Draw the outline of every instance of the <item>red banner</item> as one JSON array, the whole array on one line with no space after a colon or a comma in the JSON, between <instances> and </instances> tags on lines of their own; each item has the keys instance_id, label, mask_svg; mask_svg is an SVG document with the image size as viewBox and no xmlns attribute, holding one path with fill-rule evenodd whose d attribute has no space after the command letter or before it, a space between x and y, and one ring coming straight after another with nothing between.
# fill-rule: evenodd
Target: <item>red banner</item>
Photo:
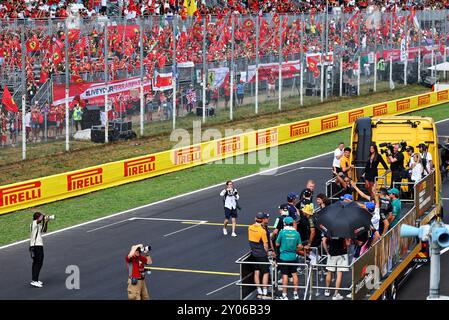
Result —
<instances>
[{"instance_id":1,"label":"red banner","mask_svg":"<svg viewBox=\"0 0 449 320\"><path fill-rule=\"evenodd\" d=\"M259 64L259 81L265 81L271 78L279 78L279 63L269 63L267 64ZM293 61L283 62L281 70L283 79L289 79L300 75L300 64L299 60L297 61ZM248 67L248 74L245 72L241 72L241 80L250 83L254 83L255 79L256 67L253 65ZM248 76L248 79L245 78Z\"/></svg>"},{"instance_id":2,"label":"red banner","mask_svg":"<svg viewBox=\"0 0 449 320\"><path fill-rule=\"evenodd\" d=\"M104 97L106 92L108 92L108 96L112 100L120 95L125 98L130 97L133 90L139 90L140 86L140 77L135 77L124 80L117 80L109 82L107 86L103 83L71 83L69 89L69 102L73 101L75 97L79 97L82 100L88 100L89 104L94 105L104 105ZM53 84L53 105L65 104L65 84ZM151 93L151 79L144 79L144 93Z\"/></svg>"}]
</instances>

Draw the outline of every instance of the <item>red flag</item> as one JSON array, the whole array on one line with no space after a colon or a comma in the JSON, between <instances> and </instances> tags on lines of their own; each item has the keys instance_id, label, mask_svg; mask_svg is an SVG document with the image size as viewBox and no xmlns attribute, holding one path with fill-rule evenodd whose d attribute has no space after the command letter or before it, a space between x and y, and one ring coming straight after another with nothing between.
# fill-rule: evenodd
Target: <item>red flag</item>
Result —
<instances>
[{"instance_id":1,"label":"red flag","mask_svg":"<svg viewBox=\"0 0 449 320\"><path fill-rule=\"evenodd\" d=\"M49 74L48 73L45 69L41 69L40 77L39 82L40 84L44 84L49 78Z\"/></svg>"},{"instance_id":2,"label":"red flag","mask_svg":"<svg viewBox=\"0 0 449 320\"><path fill-rule=\"evenodd\" d=\"M80 75L78 74L72 74L71 77L70 82L73 83L83 83L84 81Z\"/></svg>"},{"instance_id":3,"label":"red flag","mask_svg":"<svg viewBox=\"0 0 449 320\"><path fill-rule=\"evenodd\" d=\"M4 89L4 91L2 99L2 104L5 105L7 111L12 111L16 113L18 112L18 108L11 95L7 86L5 86Z\"/></svg>"},{"instance_id":4,"label":"red flag","mask_svg":"<svg viewBox=\"0 0 449 320\"><path fill-rule=\"evenodd\" d=\"M248 18L243 22L243 29L246 31L251 31L253 29L254 25L254 23L252 19Z\"/></svg>"},{"instance_id":5,"label":"red flag","mask_svg":"<svg viewBox=\"0 0 449 320\"><path fill-rule=\"evenodd\" d=\"M75 41L78 41L80 36L80 29L72 29L68 31L68 42L71 43Z\"/></svg>"},{"instance_id":6,"label":"red flag","mask_svg":"<svg viewBox=\"0 0 449 320\"><path fill-rule=\"evenodd\" d=\"M307 62L308 68L313 74L314 78L318 78L320 74L319 67L318 69L318 64L320 60L320 56L318 55L314 56L308 56L307 58Z\"/></svg>"},{"instance_id":7,"label":"red flag","mask_svg":"<svg viewBox=\"0 0 449 320\"><path fill-rule=\"evenodd\" d=\"M53 54L53 61L54 65L58 65L62 60L62 53L60 49L58 50L56 50L57 46Z\"/></svg>"},{"instance_id":8,"label":"red flag","mask_svg":"<svg viewBox=\"0 0 449 320\"><path fill-rule=\"evenodd\" d=\"M30 38L26 43L26 48L27 52L34 52L39 51L40 47L40 44L38 39L36 39Z\"/></svg>"}]
</instances>

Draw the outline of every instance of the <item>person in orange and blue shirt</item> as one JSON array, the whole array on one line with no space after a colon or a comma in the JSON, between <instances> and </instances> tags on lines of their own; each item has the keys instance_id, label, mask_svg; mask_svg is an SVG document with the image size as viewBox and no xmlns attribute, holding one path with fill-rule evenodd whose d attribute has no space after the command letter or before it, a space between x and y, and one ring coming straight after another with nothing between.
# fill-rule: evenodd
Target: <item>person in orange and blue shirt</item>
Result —
<instances>
[{"instance_id":1,"label":"person in orange and blue shirt","mask_svg":"<svg viewBox=\"0 0 449 320\"><path fill-rule=\"evenodd\" d=\"M266 214L262 212L258 212L255 218L255 223L248 228L248 236L249 244L251 251L251 258L253 262L259 262L262 264L254 264L255 271L254 272L254 283L258 285L257 288L258 295L257 296L258 299L270 299L267 295L267 287L269 279L269 261L268 257L269 251L269 247L267 233L262 224L266 216ZM262 272L262 286L260 286L260 275Z\"/></svg>"}]
</instances>

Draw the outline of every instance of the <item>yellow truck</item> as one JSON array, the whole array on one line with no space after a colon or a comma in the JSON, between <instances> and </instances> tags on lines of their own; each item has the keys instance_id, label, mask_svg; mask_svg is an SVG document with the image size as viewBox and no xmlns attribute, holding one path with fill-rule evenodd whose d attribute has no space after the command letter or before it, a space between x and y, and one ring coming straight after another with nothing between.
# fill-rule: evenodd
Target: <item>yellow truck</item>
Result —
<instances>
[{"instance_id":1,"label":"yellow truck","mask_svg":"<svg viewBox=\"0 0 449 320\"><path fill-rule=\"evenodd\" d=\"M380 188L393 186L401 190L402 202L403 207L400 221L367 252L358 259L352 266L352 291L353 299L395 299L397 290L413 269L420 264L429 262L427 243L422 243L416 238L401 238L399 232L401 225L405 224L417 226L427 224L438 215L442 215L442 202L439 148L437 130L434 120L428 117L383 117L361 118L356 121L352 128L351 144L352 148L352 163L355 167L352 171L352 178L363 188L365 166L369 158L370 146L375 143L382 157L388 165L387 156L394 151L395 145L399 146L399 152L403 152L406 168L409 157L405 148L412 146L415 152L419 152L419 145L425 145L432 158L431 171L418 181L411 181L407 176L407 170L404 170L400 179L392 179L393 174L390 168L386 171L380 164L379 174L376 180ZM373 273L368 274L365 269L372 265L376 267L374 277L377 281L373 281ZM374 284L367 287L367 283ZM423 167L428 163L424 162Z\"/></svg>"}]
</instances>

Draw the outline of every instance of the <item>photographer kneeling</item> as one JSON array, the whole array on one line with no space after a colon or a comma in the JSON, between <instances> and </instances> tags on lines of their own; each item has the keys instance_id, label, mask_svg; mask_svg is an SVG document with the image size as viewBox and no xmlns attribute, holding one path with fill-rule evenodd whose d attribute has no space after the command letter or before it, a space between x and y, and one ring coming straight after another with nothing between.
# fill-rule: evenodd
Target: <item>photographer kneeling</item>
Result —
<instances>
[{"instance_id":1,"label":"photographer kneeling","mask_svg":"<svg viewBox=\"0 0 449 320\"><path fill-rule=\"evenodd\" d=\"M30 226L31 231L30 242L30 254L33 261L32 266L32 277L31 286L38 288L43 288L43 282L39 281L39 277L40 271L43 265L44 255L42 233L47 232L48 224L48 220L53 220L56 218L53 216L47 216L38 211L33 214L33 221Z\"/></svg>"},{"instance_id":2,"label":"photographer kneeling","mask_svg":"<svg viewBox=\"0 0 449 320\"><path fill-rule=\"evenodd\" d=\"M401 183L404 176L404 170L405 172L404 164L404 160L403 149L407 146L404 142L401 146L401 150L399 150L400 144L396 142L392 147L388 147L385 151L387 158L387 160L390 165L390 169L392 173L391 185L390 188L395 187L393 183ZM400 186L397 187L400 188Z\"/></svg>"},{"instance_id":3,"label":"photographer kneeling","mask_svg":"<svg viewBox=\"0 0 449 320\"><path fill-rule=\"evenodd\" d=\"M128 266L128 271L129 275L128 280L128 300L149 300L149 296L147 288L145 282L145 265L152 264L152 260L149 254L151 247L145 247L141 244L139 244L131 247L129 254L127 255L125 259Z\"/></svg>"}]
</instances>

